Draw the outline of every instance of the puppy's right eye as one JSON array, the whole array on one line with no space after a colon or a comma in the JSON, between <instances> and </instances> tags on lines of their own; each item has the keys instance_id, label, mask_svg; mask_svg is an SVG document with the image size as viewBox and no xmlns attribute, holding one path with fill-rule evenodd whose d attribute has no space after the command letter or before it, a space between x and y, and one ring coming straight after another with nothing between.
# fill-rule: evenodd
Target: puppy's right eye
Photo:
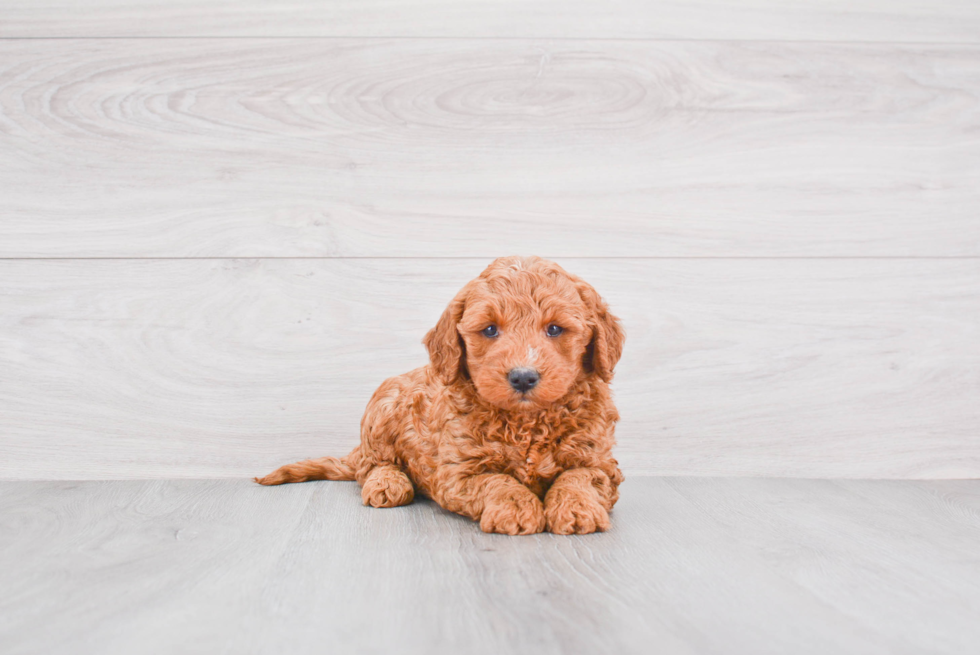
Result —
<instances>
[{"instance_id":1,"label":"puppy's right eye","mask_svg":"<svg viewBox=\"0 0 980 655\"><path fill-rule=\"evenodd\" d=\"M496 325L491 324L482 330L481 332L484 336L489 338L493 338L497 337L499 333Z\"/></svg>"}]
</instances>

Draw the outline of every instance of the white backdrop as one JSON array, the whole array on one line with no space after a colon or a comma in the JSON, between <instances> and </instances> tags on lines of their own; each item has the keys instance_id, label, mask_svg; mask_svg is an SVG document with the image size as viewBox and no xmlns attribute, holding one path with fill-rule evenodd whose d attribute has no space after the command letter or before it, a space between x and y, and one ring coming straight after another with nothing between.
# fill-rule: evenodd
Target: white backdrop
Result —
<instances>
[{"instance_id":1,"label":"white backdrop","mask_svg":"<svg viewBox=\"0 0 980 655\"><path fill-rule=\"evenodd\" d=\"M617 454L626 473L830 477L977 477L980 463L980 5L904 2L898 14L872 0L816 10L797 3L761 3L767 20L698 21L707 6L620 2L599 16L580 3L520 2L520 31L485 3L405 2L400 14L365 1L296 11L213 1L148 7L155 20L133 23L112 3L3 2L0 40L0 478L248 477L301 457L346 453L355 443L362 407L380 380L426 362L420 340L455 291L498 255L539 253L591 281L623 319L629 337L614 387L623 418ZM668 5L670 21L653 20Z\"/></svg>"}]
</instances>

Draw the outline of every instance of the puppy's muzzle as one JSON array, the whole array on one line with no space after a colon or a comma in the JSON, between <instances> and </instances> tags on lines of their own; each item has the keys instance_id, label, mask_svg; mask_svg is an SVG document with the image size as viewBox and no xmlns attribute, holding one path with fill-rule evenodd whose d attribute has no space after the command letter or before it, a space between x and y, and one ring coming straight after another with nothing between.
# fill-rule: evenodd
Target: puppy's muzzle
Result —
<instances>
[{"instance_id":1,"label":"puppy's muzzle","mask_svg":"<svg viewBox=\"0 0 980 655\"><path fill-rule=\"evenodd\" d=\"M508 381L513 389L521 393L526 393L537 385L540 379L540 376L537 370L527 367L518 367L509 371L508 376Z\"/></svg>"}]
</instances>

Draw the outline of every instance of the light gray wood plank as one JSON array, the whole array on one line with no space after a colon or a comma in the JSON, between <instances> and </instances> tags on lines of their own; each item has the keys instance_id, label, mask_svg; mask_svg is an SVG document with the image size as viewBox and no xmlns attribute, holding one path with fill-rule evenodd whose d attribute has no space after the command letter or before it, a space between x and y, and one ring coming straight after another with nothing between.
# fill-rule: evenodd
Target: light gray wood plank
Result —
<instances>
[{"instance_id":1,"label":"light gray wood plank","mask_svg":"<svg viewBox=\"0 0 980 655\"><path fill-rule=\"evenodd\" d=\"M980 256L980 111L980 48L834 44L564 41L143 39L0 41L0 257L337 256L480 256L529 251L548 256Z\"/></svg>"},{"instance_id":2,"label":"light gray wood plank","mask_svg":"<svg viewBox=\"0 0 980 655\"><path fill-rule=\"evenodd\" d=\"M464 37L539 37L701 39L764 39L769 40L977 42L980 31L980 13L975 2L959 0L855 0L851 2L814 2L810 0L758 0L751 3L711 0L694 3L677 0L609 0L600 4L581 0L480 0L461 2L450 0L415 0L392 3L381 0L350 0L323 2L304 0L125 0L58 1L42 0L4 0L1 5L0 37L98 36L339 36Z\"/></svg>"},{"instance_id":3,"label":"light gray wood plank","mask_svg":"<svg viewBox=\"0 0 980 655\"><path fill-rule=\"evenodd\" d=\"M313 483L268 489L244 481L4 482L0 487L0 639L5 653L242 652L569 653L649 653L652 643L660 653L970 653L980 638L980 561L975 546L980 536L980 513L965 511L980 493L977 481L918 482L633 478L625 482L610 532L582 537L543 535L514 538L480 533L476 524L423 501L390 511L362 507L355 483Z\"/></svg>"},{"instance_id":4,"label":"light gray wood plank","mask_svg":"<svg viewBox=\"0 0 980 655\"><path fill-rule=\"evenodd\" d=\"M420 340L458 289L486 265L484 260L122 260L0 261L0 478L40 479L252 476L305 457L347 453L358 441L358 424L367 399L381 381L427 362ZM619 260L585 259L560 262L594 284L624 321L628 337L614 387L621 414L617 455L628 473L829 477L955 478L980 476L980 403L980 260Z\"/></svg>"}]
</instances>

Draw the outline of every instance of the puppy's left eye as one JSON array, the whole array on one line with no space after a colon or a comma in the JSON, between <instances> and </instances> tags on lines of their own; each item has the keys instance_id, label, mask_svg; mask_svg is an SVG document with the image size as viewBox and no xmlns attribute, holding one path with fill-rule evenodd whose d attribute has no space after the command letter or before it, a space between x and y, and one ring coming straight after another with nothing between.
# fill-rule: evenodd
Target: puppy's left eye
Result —
<instances>
[{"instance_id":1,"label":"puppy's left eye","mask_svg":"<svg viewBox=\"0 0 980 655\"><path fill-rule=\"evenodd\" d=\"M481 331L484 337L493 338L497 337L500 334L496 325L491 324Z\"/></svg>"},{"instance_id":2,"label":"puppy's left eye","mask_svg":"<svg viewBox=\"0 0 980 655\"><path fill-rule=\"evenodd\" d=\"M563 328L555 324L550 324L547 328L546 332L548 336L553 337L557 337L563 333Z\"/></svg>"}]
</instances>

